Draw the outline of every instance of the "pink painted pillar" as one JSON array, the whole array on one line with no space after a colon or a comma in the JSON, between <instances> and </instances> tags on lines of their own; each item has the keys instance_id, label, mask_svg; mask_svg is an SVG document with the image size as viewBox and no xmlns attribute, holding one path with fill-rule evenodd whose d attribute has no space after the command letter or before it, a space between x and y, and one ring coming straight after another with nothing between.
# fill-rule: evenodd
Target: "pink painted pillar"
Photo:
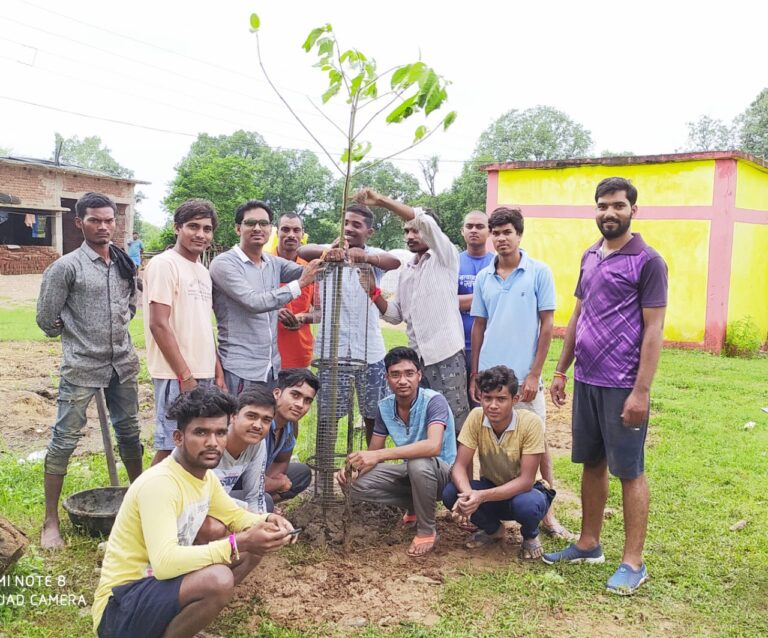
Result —
<instances>
[{"instance_id":1,"label":"pink painted pillar","mask_svg":"<svg viewBox=\"0 0 768 638\"><path fill-rule=\"evenodd\" d=\"M707 295L704 348L719 353L724 345L727 323L731 265L733 247L736 177L736 161L732 159L716 159L713 195L708 264Z\"/></svg>"}]
</instances>

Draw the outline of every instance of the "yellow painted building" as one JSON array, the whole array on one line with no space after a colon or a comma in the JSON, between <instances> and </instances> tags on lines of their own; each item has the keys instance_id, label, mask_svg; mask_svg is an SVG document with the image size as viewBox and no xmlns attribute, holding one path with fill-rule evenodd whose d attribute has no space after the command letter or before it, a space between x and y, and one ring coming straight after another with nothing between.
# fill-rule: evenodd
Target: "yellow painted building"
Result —
<instances>
[{"instance_id":1,"label":"yellow painted building","mask_svg":"<svg viewBox=\"0 0 768 638\"><path fill-rule=\"evenodd\" d=\"M575 304L574 293L582 252L601 237L595 223L594 189L600 180L613 175L630 179L638 190L638 212L632 227L663 256L669 267L669 301L665 330L666 341L721 351L728 324L748 316L759 328L764 340L768 339L768 163L738 152L710 152L634 157L504 163L486 166L489 175L487 202L488 213L502 205L519 205L526 220L522 246L535 258L545 261L553 270L557 292L556 326L566 326Z\"/></svg>"}]
</instances>

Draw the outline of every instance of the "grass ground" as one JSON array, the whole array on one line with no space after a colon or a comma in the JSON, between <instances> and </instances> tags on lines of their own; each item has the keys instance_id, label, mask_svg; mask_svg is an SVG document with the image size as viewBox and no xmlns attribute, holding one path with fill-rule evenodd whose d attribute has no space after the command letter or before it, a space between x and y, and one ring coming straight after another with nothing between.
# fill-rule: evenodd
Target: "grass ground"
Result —
<instances>
[{"instance_id":1,"label":"grass ground","mask_svg":"<svg viewBox=\"0 0 768 638\"><path fill-rule=\"evenodd\" d=\"M484 575L459 574L445 583L436 610L440 621L430 627L405 622L393 629L363 629L360 636L434 637L483 636L705 636L762 637L768 635L768 495L768 415L760 411L768 402L768 361L727 359L699 352L665 349L652 394L653 428L646 458L652 501L646 558L652 580L632 599L617 598L603 593L605 581L619 561L622 542L622 521L619 484L612 480L609 504L617 513L606 521L603 538L607 561L603 566L549 567L512 562ZM89 604L96 581L96 541L72 535L70 548L52 557L42 555L32 546L16 568L17 575L63 577L64 587L37 585L25 588L0 586L0 635L31 637L87 636L90 630L89 612L73 605L16 606L8 602L7 594L62 593L82 595ZM0 512L36 540L42 518L41 463L19 463L8 454L0 454ZM71 468L65 487L66 494L107 483L107 472L101 455L79 458ZM4 311L0 311L3 338L40 338L14 308L12 324ZM229 638L246 636L247 619L235 611L222 616L213 629ZM563 457L555 460L556 476L572 490L579 492L579 468ZM266 621L257 635L279 637L306 635ZM555 341L544 375L549 378L561 344ZM405 339L403 332L385 331L388 347ZM740 520L748 521L743 529L731 532L728 527ZM565 515L565 523L578 527L578 519ZM328 627L317 627L314 635L327 635ZM753 429L742 428L746 421L757 422Z\"/></svg>"}]
</instances>

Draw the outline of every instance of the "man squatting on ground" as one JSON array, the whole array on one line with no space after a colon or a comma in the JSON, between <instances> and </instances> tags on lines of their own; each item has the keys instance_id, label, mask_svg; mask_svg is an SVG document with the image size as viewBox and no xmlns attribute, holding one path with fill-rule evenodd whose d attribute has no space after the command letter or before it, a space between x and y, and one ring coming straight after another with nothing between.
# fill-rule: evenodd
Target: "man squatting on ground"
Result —
<instances>
[{"instance_id":1,"label":"man squatting on ground","mask_svg":"<svg viewBox=\"0 0 768 638\"><path fill-rule=\"evenodd\" d=\"M267 511L272 511L275 503L291 499L309 487L311 480L311 469L304 463L290 462L299 434L299 422L309 411L320 387L317 377L309 370L300 368L280 370L277 380L277 387L272 391L276 401L275 416L269 428L265 443L266 447L266 473L265 482Z\"/></svg>"},{"instance_id":2,"label":"man squatting on ground","mask_svg":"<svg viewBox=\"0 0 768 638\"><path fill-rule=\"evenodd\" d=\"M265 496L265 477L267 454L266 445L263 441L267 434L275 415L275 397L266 387L254 386L237 396L237 412L229 423L227 441L219 463L213 470L225 491L243 507L254 513L268 512Z\"/></svg>"},{"instance_id":3,"label":"man squatting on ground","mask_svg":"<svg viewBox=\"0 0 768 638\"><path fill-rule=\"evenodd\" d=\"M648 579L648 573L642 555L647 527L649 494L644 468L644 446L647 430L651 386L663 343L663 324L667 301L667 267L661 256L644 242L640 234L631 232L631 220L637 212L637 190L628 180L616 177L602 180L595 189L596 222L603 238L584 252L575 295L578 301L568 327L550 391L556 405L563 406L565 399L566 372L575 358L572 428L573 432L572 461L583 464L582 483L582 526L579 540L562 551L543 555L544 562L602 563L604 559L600 537L608 491L608 471L621 480L625 531L624 549L621 564L607 582L607 591L624 595L632 594Z\"/></svg>"},{"instance_id":4,"label":"man squatting on ground","mask_svg":"<svg viewBox=\"0 0 768 638\"><path fill-rule=\"evenodd\" d=\"M277 345L280 355L282 368L309 368L312 362L314 339L311 326L314 297L314 285L309 285L301 289L301 295L279 310L277 330ZM297 213L287 212L280 215L277 226L277 243L274 250L275 255L303 266L308 265L307 261L298 256L298 251L304 236L303 220Z\"/></svg>"},{"instance_id":5,"label":"man squatting on ground","mask_svg":"<svg viewBox=\"0 0 768 638\"><path fill-rule=\"evenodd\" d=\"M440 228L436 220L424 212L381 195L372 189L364 189L354 196L356 201L371 206L381 206L391 211L403 220L406 243L415 258L400 270L396 300L388 301L379 295L375 297L375 304L386 321L395 325L405 321L409 347L416 351L423 364L423 384L442 394L449 403L456 425L456 431L460 430L469 411L463 327L456 292L459 268L458 252L450 240Z\"/></svg>"},{"instance_id":6,"label":"man squatting on ground","mask_svg":"<svg viewBox=\"0 0 768 638\"><path fill-rule=\"evenodd\" d=\"M218 350L227 388L234 396L255 383L265 383L271 390L281 367L280 354L277 345L277 326L279 309L300 296L301 290L313 283L319 261L306 266L266 253L263 249L270 237L273 211L266 203L258 200L249 200L235 210L235 230L240 239L239 244L214 258L210 267L210 276L213 282L213 306L218 328Z\"/></svg>"},{"instance_id":7,"label":"man squatting on ground","mask_svg":"<svg viewBox=\"0 0 768 638\"><path fill-rule=\"evenodd\" d=\"M443 502L459 519L469 519L478 529L466 544L471 550L505 538L505 529L501 521L513 520L520 523L523 540L520 557L527 560L538 559L542 553L542 545L538 537L539 525L549 508L555 494L548 484L535 480L544 451L544 428L541 419L532 411L515 409L519 400L518 381L513 371L505 366L496 366L478 373L476 384L480 392L481 407L472 410L460 433L457 457L451 472L451 481L443 490ZM479 481L471 480L472 463L475 453L479 456L481 477Z\"/></svg>"},{"instance_id":8,"label":"man squatting on ground","mask_svg":"<svg viewBox=\"0 0 768 638\"><path fill-rule=\"evenodd\" d=\"M37 304L37 325L50 337L61 335L62 357L58 398L58 411L44 463L45 518L41 536L41 547L45 549L59 548L64 545L59 528L58 504L69 460L87 420L86 409L97 390L104 387L107 406L116 436L119 453L131 481L135 480L142 472L142 450L138 417L138 380L139 360L132 344L128 328L136 309L136 267L126 253L111 243L115 230L116 205L108 196L98 193L87 193L76 202L75 226L83 233L84 241L78 249L58 259L44 272Z\"/></svg>"},{"instance_id":9,"label":"man squatting on ground","mask_svg":"<svg viewBox=\"0 0 768 638\"><path fill-rule=\"evenodd\" d=\"M405 526L415 524L417 532L407 552L412 557L422 556L434 548L437 538L435 527L435 507L450 479L450 467L456 456L456 441L454 417L445 398L437 392L420 386L422 375L420 358L412 348L396 347L389 351L384 360L389 386L393 393L379 401L373 437L368 450L355 452L348 456L348 467L336 472L336 480L343 489L349 489L351 500L379 503L406 508L402 522ZM385 448L386 438L390 436L395 444L393 448ZM384 464L391 460L403 460L398 464Z\"/></svg>"},{"instance_id":10,"label":"man squatting on ground","mask_svg":"<svg viewBox=\"0 0 768 638\"><path fill-rule=\"evenodd\" d=\"M384 364L385 348L379 321L379 314L372 301L380 296L379 285L384 272L400 268L400 261L385 251L367 244L374 232L374 215L368 207L359 203L350 203L345 210L344 233L345 248L341 249L335 241L330 250L318 245L308 245L301 248L298 253L305 259L315 259L324 254L327 261L340 261L346 256L353 263L368 263L374 272L375 285L372 289L372 300L361 287L359 278L349 268L342 271L342 300L337 353L339 357L365 361L367 366L357 369L353 375L342 374L335 389L330 382L329 370L321 371L320 381L319 412L322 418L340 419L346 416L351 384L354 383L360 412L364 418L367 441L370 445L379 400L387 394L388 389ZM326 359L331 357L331 323L321 321L318 330L320 337L315 342L315 358ZM325 288L332 291L334 287L334 273L325 279ZM336 414L331 414L331 392L336 392ZM366 308L367 323L362 323L357 319Z\"/></svg>"},{"instance_id":11,"label":"man squatting on ground","mask_svg":"<svg viewBox=\"0 0 768 638\"><path fill-rule=\"evenodd\" d=\"M530 257L520 246L524 228L524 221L521 211L516 208L501 207L492 212L488 222L492 241L497 254L493 261L476 276L471 312L474 321L472 331L471 377L476 377L479 371L503 364L512 369L521 383L521 396L516 408L531 410L546 424L546 402L541 374L552 339L556 301L553 275L547 265ZM544 533L566 540L573 540L574 536L556 520L554 509L550 509L542 523ZM552 460L545 440L545 450L541 462L541 474L549 485L554 485ZM471 389L478 401L477 390L469 380Z\"/></svg>"},{"instance_id":12,"label":"man squatting on ground","mask_svg":"<svg viewBox=\"0 0 768 638\"><path fill-rule=\"evenodd\" d=\"M218 464L227 441L228 423L237 406L234 398L214 386L196 388L177 397L168 410L169 416L178 426L173 435L175 449L172 455L150 469L131 485L123 501L108 541L92 609L94 631L102 638L190 638L207 626L229 602L235 587L259 562L262 556L291 542L291 523L276 514L254 514L240 507L227 495L211 469ZM205 537L200 528L208 515L227 528L227 535L220 538Z\"/></svg>"},{"instance_id":13,"label":"man squatting on ground","mask_svg":"<svg viewBox=\"0 0 768 638\"><path fill-rule=\"evenodd\" d=\"M177 239L173 247L151 259L144 272L144 290L143 300L148 371L153 380L156 418L153 465L167 457L174 448L173 438L177 423L167 417L168 407L180 393L189 391L200 385L207 386L215 382L221 388L225 387L223 371L217 356L211 320L212 306L212 283L208 270L200 261L200 257L211 243L218 218L212 203L202 199L192 199L181 204L174 213L174 230Z\"/></svg>"}]
</instances>

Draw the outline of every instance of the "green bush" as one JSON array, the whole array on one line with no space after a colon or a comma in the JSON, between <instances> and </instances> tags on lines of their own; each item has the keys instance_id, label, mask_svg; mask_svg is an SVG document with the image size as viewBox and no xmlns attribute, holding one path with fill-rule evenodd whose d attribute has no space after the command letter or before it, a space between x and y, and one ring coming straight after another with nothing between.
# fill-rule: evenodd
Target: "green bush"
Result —
<instances>
[{"instance_id":1,"label":"green bush","mask_svg":"<svg viewBox=\"0 0 768 638\"><path fill-rule=\"evenodd\" d=\"M724 352L726 356L751 358L757 355L763 343L763 336L756 324L751 316L745 316L736 321L729 323L727 329Z\"/></svg>"}]
</instances>

